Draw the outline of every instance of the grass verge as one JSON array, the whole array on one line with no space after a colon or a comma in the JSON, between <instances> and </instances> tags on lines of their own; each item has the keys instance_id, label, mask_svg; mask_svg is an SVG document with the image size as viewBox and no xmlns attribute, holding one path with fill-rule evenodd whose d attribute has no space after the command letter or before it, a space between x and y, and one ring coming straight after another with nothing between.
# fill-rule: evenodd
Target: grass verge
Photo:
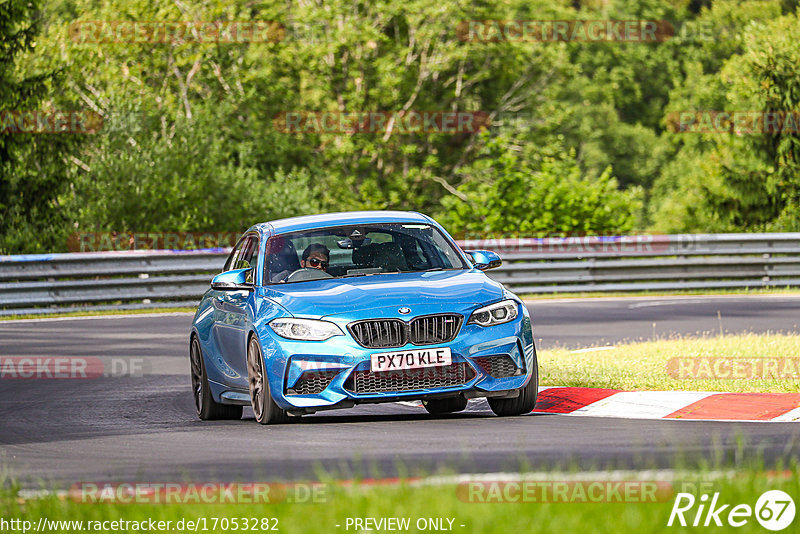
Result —
<instances>
[{"instance_id":1,"label":"grass verge","mask_svg":"<svg viewBox=\"0 0 800 534\"><path fill-rule=\"evenodd\" d=\"M788 470L770 474L756 469L731 472L721 476L710 471L691 473L684 478L662 478L655 472L621 479L626 486L636 479L641 484L658 482L658 492L614 492L613 485L621 480L610 473L592 473L589 479L576 476L535 478L533 486L516 478L478 483L467 481L429 485L354 486L326 485L323 499L318 497L309 503L281 502L250 504L198 504L181 502L166 504L131 504L84 502L79 498L47 496L21 499L14 488L0 489L0 520L18 520L32 532L43 521L47 532L112 531L112 521L170 521L169 528L152 531L192 532L271 531L299 534L374 531L379 529L354 528L353 518L408 519L408 528L398 531L415 532L435 530L421 527L427 519L440 520L444 529L456 533L479 534L519 532L650 533L669 531L667 525L679 491L695 496L695 505L683 514L690 526L699 508L701 495L706 494L709 501L718 492L717 506L729 505L719 517L723 527L711 526L714 531L728 531L728 514L735 505L748 505L754 514L759 497L767 490L781 490L800 503L800 471L795 466ZM766 532L755 516L743 517L746 522L737 532ZM705 532L706 507L697 528L675 528L679 531ZM128 524L114 532L136 532L141 530ZM563 493L556 493L557 484L569 484ZM800 519L796 518L786 532L793 532ZM592 490L591 483L601 482L601 491ZM71 521L80 523L54 525L51 521ZM193 521L197 528L187 528L186 521ZM184 528L176 528L179 520L184 520ZM24 531L5 527L4 532Z\"/></svg>"},{"instance_id":2,"label":"grass verge","mask_svg":"<svg viewBox=\"0 0 800 534\"><path fill-rule=\"evenodd\" d=\"M129 315L160 313L181 313L185 312L194 313L197 308L181 307L173 308L147 308L141 309L119 310L91 311L91 310L35 314L25 314L5 316L0 316L0 321L5 321L25 319L59 318L68 317L84 317L88 316Z\"/></svg>"},{"instance_id":3,"label":"grass verge","mask_svg":"<svg viewBox=\"0 0 800 534\"><path fill-rule=\"evenodd\" d=\"M620 345L609 349L601 347L589 352L560 349L544 350L539 353L540 385L553 385L634 390L676 390L742 392L800 392L800 335L776 334L745 334L710 337L686 337Z\"/></svg>"}]
</instances>

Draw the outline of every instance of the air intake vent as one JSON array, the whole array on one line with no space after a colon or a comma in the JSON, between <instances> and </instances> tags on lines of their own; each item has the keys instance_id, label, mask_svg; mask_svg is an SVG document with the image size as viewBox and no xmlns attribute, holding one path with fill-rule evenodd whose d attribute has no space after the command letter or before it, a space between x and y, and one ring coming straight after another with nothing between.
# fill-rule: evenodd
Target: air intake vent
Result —
<instances>
[{"instance_id":1,"label":"air intake vent","mask_svg":"<svg viewBox=\"0 0 800 534\"><path fill-rule=\"evenodd\" d=\"M521 368L520 370L509 355L495 355L491 356L478 358L474 360L486 373L495 378L502 378L514 376L521 373Z\"/></svg>"},{"instance_id":2,"label":"air intake vent","mask_svg":"<svg viewBox=\"0 0 800 534\"><path fill-rule=\"evenodd\" d=\"M448 366L434 367L396 371L374 372L367 370L353 372L346 382L345 387L357 394L400 392L457 386L465 384L475 376L475 371L467 363L459 362Z\"/></svg>"},{"instance_id":3,"label":"air intake vent","mask_svg":"<svg viewBox=\"0 0 800 534\"><path fill-rule=\"evenodd\" d=\"M316 394L320 393L326 389L334 378L338 375L340 371L305 371L292 388L287 388L287 395L297 395Z\"/></svg>"}]
</instances>

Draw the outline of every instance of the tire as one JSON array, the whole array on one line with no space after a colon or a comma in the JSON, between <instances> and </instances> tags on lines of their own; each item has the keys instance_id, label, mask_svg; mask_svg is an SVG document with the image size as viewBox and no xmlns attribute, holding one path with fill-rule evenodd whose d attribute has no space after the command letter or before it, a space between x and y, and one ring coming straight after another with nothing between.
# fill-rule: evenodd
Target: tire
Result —
<instances>
[{"instance_id":1,"label":"tire","mask_svg":"<svg viewBox=\"0 0 800 534\"><path fill-rule=\"evenodd\" d=\"M441 399L423 400L423 405L429 414L441 414L459 412L464 410L467 406L468 400L461 396L455 397Z\"/></svg>"},{"instance_id":2,"label":"tire","mask_svg":"<svg viewBox=\"0 0 800 534\"><path fill-rule=\"evenodd\" d=\"M279 408L272 398L268 381L265 370L264 361L257 337L254 335L249 338L247 353L248 382L253 410L257 422L263 425L283 423L288 421L288 415L286 411Z\"/></svg>"},{"instance_id":3,"label":"tire","mask_svg":"<svg viewBox=\"0 0 800 534\"><path fill-rule=\"evenodd\" d=\"M196 413L201 420L233 420L242 418L243 406L221 404L214 401L209 385L202 353L198 339L193 336L190 343L190 356L192 388Z\"/></svg>"},{"instance_id":4,"label":"tire","mask_svg":"<svg viewBox=\"0 0 800 534\"><path fill-rule=\"evenodd\" d=\"M538 363L534 346L533 371L529 383L518 391L521 391L518 397L506 399L502 398L488 398L487 401L492 411L498 416L515 416L529 413L534 409L538 393Z\"/></svg>"}]
</instances>

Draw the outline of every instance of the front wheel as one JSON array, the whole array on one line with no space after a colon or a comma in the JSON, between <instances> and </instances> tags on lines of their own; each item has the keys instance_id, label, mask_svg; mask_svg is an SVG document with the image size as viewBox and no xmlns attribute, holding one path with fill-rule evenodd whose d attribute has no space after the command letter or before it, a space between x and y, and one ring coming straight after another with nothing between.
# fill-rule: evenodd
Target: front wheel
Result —
<instances>
[{"instance_id":1,"label":"front wheel","mask_svg":"<svg viewBox=\"0 0 800 534\"><path fill-rule=\"evenodd\" d=\"M193 337L190 344L191 379L196 413L201 420L215 420L240 419L243 411L242 406L221 404L214 401L209 385L202 353L198 339Z\"/></svg>"},{"instance_id":2,"label":"front wheel","mask_svg":"<svg viewBox=\"0 0 800 534\"><path fill-rule=\"evenodd\" d=\"M535 348L532 365L533 371L529 383L524 387L520 389L519 396L507 399L503 398L495 398L489 397L487 400L492 411L499 416L512 416L526 414L532 411L535 406L538 394L538 365Z\"/></svg>"},{"instance_id":3,"label":"front wheel","mask_svg":"<svg viewBox=\"0 0 800 534\"><path fill-rule=\"evenodd\" d=\"M459 412L464 410L467 406L468 400L461 396L442 399L423 400L423 405L430 414L439 414Z\"/></svg>"},{"instance_id":4,"label":"front wheel","mask_svg":"<svg viewBox=\"0 0 800 534\"><path fill-rule=\"evenodd\" d=\"M261 351L257 338L253 334L248 343L247 359L248 365L248 381L252 407L257 422L263 425L281 423L288 421L288 415L286 411L279 408L272 398L270 391L269 384Z\"/></svg>"}]
</instances>

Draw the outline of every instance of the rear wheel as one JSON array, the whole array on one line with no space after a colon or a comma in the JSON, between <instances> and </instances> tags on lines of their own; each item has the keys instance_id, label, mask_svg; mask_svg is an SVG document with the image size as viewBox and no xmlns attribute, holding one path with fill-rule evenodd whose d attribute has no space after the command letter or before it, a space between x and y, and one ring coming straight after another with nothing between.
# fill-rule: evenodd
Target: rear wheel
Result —
<instances>
[{"instance_id":1,"label":"rear wheel","mask_svg":"<svg viewBox=\"0 0 800 534\"><path fill-rule=\"evenodd\" d=\"M532 375L528 384L519 390L519 396L507 399L501 398L488 398L487 400L490 407L495 414L499 416L510 416L526 414L532 411L535 406L538 393L538 364L535 349L532 364L533 370Z\"/></svg>"},{"instance_id":2,"label":"rear wheel","mask_svg":"<svg viewBox=\"0 0 800 534\"><path fill-rule=\"evenodd\" d=\"M454 397L442 399L423 400L423 405L430 414L440 414L458 412L462 411L466 408L468 401L466 398L460 396Z\"/></svg>"},{"instance_id":3,"label":"rear wheel","mask_svg":"<svg viewBox=\"0 0 800 534\"><path fill-rule=\"evenodd\" d=\"M248 369L248 381L253 411L257 422L266 425L286 422L288 418L287 412L279 408L272 398L270 391L269 384L260 347L256 336L251 336L248 345L247 357Z\"/></svg>"},{"instance_id":4,"label":"rear wheel","mask_svg":"<svg viewBox=\"0 0 800 534\"><path fill-rule=\"evenodd\" d=\"M197 415L202 420L211 420L240 419L242 415L242 406L236 405L227 405L218 403L214 400L209 386L203 357L199 342L195 336L191 338L190 349L191 377L194 401Z\"/></svg>"}]
</instances>

